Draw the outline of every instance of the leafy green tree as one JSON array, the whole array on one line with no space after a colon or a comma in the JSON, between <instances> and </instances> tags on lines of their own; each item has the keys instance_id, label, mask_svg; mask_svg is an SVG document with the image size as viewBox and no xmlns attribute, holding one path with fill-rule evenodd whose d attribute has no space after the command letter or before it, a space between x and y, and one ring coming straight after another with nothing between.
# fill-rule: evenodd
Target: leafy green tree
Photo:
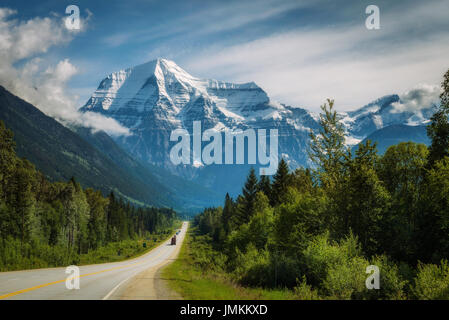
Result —
<instances>
[{"instance_id":1,"label":"leafy green tree","mask_svg":"<svg viewBox=\"0 0 449 320\"><path fill-rule=\"evenodd\" d=\"M392 197L391 208L389 212L385 217L381 227L384 230L382 239L384 250L395 258L399 260L412 262L416 259L415 252L414 238L416 234L417 220L421 212L423 187L425 176L425 169L427 162L428 150L424 144L417 144L412 142L408 142L389 147L379 162L377 170L379 177L383 182Z\"/></svg>"},{"instance_id":2,"label":"leafy green tree","mask_svg":"<svg viewBox=\"0 0 449 320\"><path fill-rule=\"evenodd\" d=\"M449 257L449 197L447 196L449 191L449 156L435 163L433 168L429 170L426 178L426 182L423 189L422 204L421 213L417 220L418 230L414 241L418 247L417 256L421 261L437 263L442 259Z\"/></svg>"},{"instance_id":3,"label":"leafy green tree","mask_svg":"<svg viewBox=\"0 0 449 320\"><path fill-rule=\"evenodd\" d=\"M255 202L255 211L249 222L239 226L239 228L232 232L229 237L227 245L228 252L235 252L236 248L242 252L245 252L249 244L260 250L264 249L268 242L269 237L271 234L273 226L273 211L265 194L261 192L257 192Z\"/></svg>"},{"instance_id":4,"label":"leafy green tree","mask_svg":"<svg viewBox=\"0 0 449 320\"><path fill-rule=\"evenodd\" d=\"M314 236L324 232L323 213L326 209L327 205L325 197L313 196L307 193L301 193L297 190L289 187L288 194L289 201L281 204L275 210L275 216L273 238L275 249L280 250L287 253L291 256L295 256L304 249L310 239Z\"/></svg>"},{"instance_id":5,"label":"leafy green tree","mask_svg":"<svg viewBox=\"0 0 449 320\"><path fill-rule=\"evenodd\" d=\"M88 236L89 249L95 249L101 246L105 243L106 235L106 212L108 204L108 199L104 198L99 191L95 191L89 188L85 190L86 195L86 199L89 206Z\"/></svg>"},{"instance_id":6,"label":"leafy green tree","mask_svg":"<svg viewBox=\"0 0 449 320\"><path fill-rule=\"evenodd\" d=\"M347 235L350 230L359 238L363 248L368 254L372 254L376 253L380 245L379 241L382 237L381 222L390 205L390 195L378 177L375 168L377 160L376 147L369 140L364 144L359 144L354 159L347 158L348 173L345 179L342 190L341 199L339 203L338 218L341 236Z\"/></svg>"},{"instance_id":7,"label":"leafy green tree","mask_svg":"<svg viewBox=\"0 0 449 320\"><path fill-rule=\"evenodd\" d=\"M430 167L434 165L436 161L440 160L449 155L449 123L448 119L449 113L449 70L445 73L442 85L443 92L440 94L441 104L439 108L431 118L431 122L427 127L427 134L431 140L431 144L429 148L428 165Z\"/></svg>"},{"instance_id":8,"label":"leafy green tree","mask_svg":"<svg viewBox=\"0 0 449 320\"><path fill-rule=\"evenodd\" d=\"M21 245L23 246L24 242L29 240L30 230L30 221L34 208L34 196L31 189L32 185L31 180L32 182L33 173L29 167L27 162L23 162L23 166L16 167L15 173L12 179L13 181L11 185L11 204L14 209L14 218L21 241Z\"/></svg>"}]
</instances>

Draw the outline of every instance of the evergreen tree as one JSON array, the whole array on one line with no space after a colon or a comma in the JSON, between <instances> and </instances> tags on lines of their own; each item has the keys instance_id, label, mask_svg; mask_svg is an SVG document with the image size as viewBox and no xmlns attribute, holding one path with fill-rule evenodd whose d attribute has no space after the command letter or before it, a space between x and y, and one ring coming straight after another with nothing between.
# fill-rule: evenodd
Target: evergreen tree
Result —
<instances>
[{"instance_id":1,"label":"evergreen tree","mask_svg":"<svg viewBox=\"0 0 449 320\"><path fill-rule=\"evenodd\" d=\"M30 222L31 216L33 212L34 206L34 196L31 189L31 172L25 168L19 167L16 171L14 178L13 191L14 193L13 208L15 208L15 216L18 229L18 233L20 237L21 241L21 245L23 246L24 242L28 241L30 232Z\"/></svg>"},{"instance_id":2,"label":"evergreen tree","mask_svg":"<svg viewBox=\"0 0 449 320\"><path fill-rule=\"evenodd\" d=\"M292 183L291 181L291 183L293 187L297 190L302 193L307 193L312 194L314 190L314 184L312 174L310 169L309 168L303 169L305 168L297 168L291 176Z\"/></svg>"},{"instance_id":3,"label":"evergreen tree","mask_svg":"<svg viewBox=\"0 0 449 320\"><path fill-rule=\"evenodd\" d=\"M309 156L312 162L316 164L320 172L323 186L327 189L332 189L340 181L342 174L342 163L345 153L345 144L344 130L343 126L340 122L337 113L334 109L334 100L327 99L327 103L321 106L322 112L320 115L320 123L321 129L319 134L317 136L312 130L310 133L311 144L310 145Z\"/></svg>"},{"instance_id":4,"label":"evergreen tree","mask_svg":"<svg viewBox=\"0 0 449 320\"><path fill-rule=\"evenodd\" d=\"M7 187L15 166L16 161L15 150L15 143L13 139L13 133L5 127L4 122L0 120L0 200L6 200Z\"/></svg>"},{"instance_id":5,"label":"evergreen tree","mask_svg":"<svg viewBox=\"0 0 449 320\"><path fill-rule=\"evenodd\" d=\"M234 203L232 199L228 193L226 193L224 207L223 206L222 219L222 224L226 235L231 231L231 224L232 218L235 212L235 207Z\"/></svg>"},{"instance_id":6,"label":"evergreen tree","mask_svg":"<svg viewBox=\"0 0 449 320\"><path fill-rule=\"evenodd\" d=\"M258 191L263 192L269 199L271 196L272 189L271 182L269 176L265 175L261 175L260 180L258 186Z\"/></svg>"},{"instance_id":7,"label":"evergreen tree","mask_svg":"<svg viewBox=\"0 0 449 320\"><path fill-rule=\"evenodd\" d=\"M272 187L270 203L272 206L276 206L283 202L284 202L287 192L289 186L291 182L291 177L289 173L288 163L282 158L278 166L277 172L275 173Z\"/></svg>"},{"instance_id":8,"label":"evergreen tree","mask_svg":"<svg viewBox=\"0 0 449 320\"><path fill-rule=\"evenodd\" d=\"M256 194L258 190L258 180L254 169L252 167L242 190L242 197L238 199L240 199L240 204L238 208L238 213L237 222L239 225L243 224L248 223L250 219L254 213L255 209L255 202Z\"/></svg>"}]
</instances>

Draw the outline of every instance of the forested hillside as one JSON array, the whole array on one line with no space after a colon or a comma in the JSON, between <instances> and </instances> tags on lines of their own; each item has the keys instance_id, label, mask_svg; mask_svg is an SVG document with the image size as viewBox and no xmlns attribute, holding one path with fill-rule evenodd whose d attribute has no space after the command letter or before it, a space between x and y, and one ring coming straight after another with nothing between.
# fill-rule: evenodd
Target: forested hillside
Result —
<instances>
[{"instance_id":1,"label":"forested hillside","mask_svg":"<svg viewBox=\"0 0 449 320\"><path fill-rule=\"evenodd\" d=\"M34 165L52 181L69 180L73 175L82 186L97 189L106 194L113 190L119 192L129 200L141 204L171 207L176 201L172 192L161 183L153 174L131 159L125 159L128 155L116 146L106 134L98 134L103 140L107 140L110 154L115 158L122 160L119 164L114 162L109 155L105 155L93 145L71 130L67 128L54 119L47 116L34 106L15 96L0 86L0 119L4 121L7 128L14 132L17 154L32 161ZM132 170L140 170L140 177Z\"/></svg>"},{"instance_id":2,"label":"forested hillside","mask_svg":"<svg viewBox=\"0 0 449 320\"><path fill-rule=\"evenodd\" d=\"M253 169L249 174L240 196L234 200L227 195L223 207L208 209L194 219L199 235L195 236L198 248L203 248L203 253L192 253L196 258L194 263L207 275L214 273L225 274L233 281L245 286L269 288L289 288L301 299L449 299L449 177L449 70L442 84L441 107L433 116L426 130L432 145L405 142L392 146L381 156L377 153L376 145L366 140L354 152L344 146L344 131L330 99L322 106L320 135L311 134L311 151L309 155L316 165L315 170L303 169L289 172L287 163L282 159L272 180L265 176L258 179ZM371 264L380 268L380 290L368 290L365 285L366 269Z\"/></svg>"},{"instance_id":3,"label":"forested hillside","mask_svg":"<svg viewBox=\"0 0 449 320\"><path fill-rule=\"evenodd\" d=\"M136 252L136 242L125 242L129 240L149 238L150 234L161 233L172 227L177 214L170 209L135 207L119 198L112 193L106 199L99 190L85 189L73 178L66 182L51 182L27 160L16 157L15 144L12 131L6 129L4 123L0 121L0 271L19 269L76 264L83 261L83 255L90 255L90 262L96 262L94 255L95 251L103 256L100 261L107 259L111 251L119 255L121 250Z\"/></svg>"}]
</instances>

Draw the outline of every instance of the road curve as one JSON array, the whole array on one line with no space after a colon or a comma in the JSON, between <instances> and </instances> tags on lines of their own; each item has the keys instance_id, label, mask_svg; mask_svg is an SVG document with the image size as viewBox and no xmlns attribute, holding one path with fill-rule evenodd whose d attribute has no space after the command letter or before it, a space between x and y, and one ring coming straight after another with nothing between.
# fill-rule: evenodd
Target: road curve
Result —
<instances>
[{"instance_id":1,"label":"road curve","mask_svg":"<svg viewBox=\"0 0 449 320\"><path fill-rule=\"evenodd\" d=\"M66 279L69 275L65 273L66 268L54 268L7 272L0 273L0 300L31 300L35 299L44 300L96 300L120 298L120 292L126 292L128 298L134 297L131 285L136 282L140 274L151 272L156 273L165 265L174 259L178 252L188 227L188 223L184 221L180 233L177 237L177 246L172 246L168 240L140 257L119 262L80 266L80 288L70 290L66 288ZM141 286L136 290L143 290Z\"/></svg>"}]
</instances>

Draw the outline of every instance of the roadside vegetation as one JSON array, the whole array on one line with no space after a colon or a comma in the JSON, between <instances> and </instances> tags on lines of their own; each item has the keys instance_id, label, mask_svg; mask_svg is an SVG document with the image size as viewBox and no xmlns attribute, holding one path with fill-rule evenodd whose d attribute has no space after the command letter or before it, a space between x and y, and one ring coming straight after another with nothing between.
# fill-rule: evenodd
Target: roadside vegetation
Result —
<instances>
[{"instance_id":1,"label":"roadside vegetation","mask_svg":"<svg viewBox=\"0 0 449 320\"><path fill-rule=\"evenodd\" d=\"M407 142L392 146L382 155L377 154L376 145L369 141L359 144L355 151L346 147L343 127L334 108L334 102L330 100L322 106L320 135L311 134L310 158L315 164L313 169L300 168L290 173L286 160L281 160L273 180L266 176L258 178L252 169L240 194L235 200L226 195L223 207L207 209L195 218L196 232L192 231L181 259L167 271L175 281L174 286L187 298L252 298L251 293L257 293L265 299L264 292L282 292L278 297L305 299L449 299L449 158L449 70L442 84L441 105L432 118L427 130L431 146ZM380 271L380 289L367 290L365 283L367 278L366 267L376 265Z\"/></svg>"},{"instance_id":2,"label":"roadside vegetation","mask_svg":"<svg viewBox=\"0 0 449 320\"><path fill-rule=\"evenodd\" d=\"M173 231L180 224L176 213L172 209L145 207L136 207L118 197L112 192L105 198L101 192L88 188L84 190L74 177L67 182L51 182L27 160L16 156L13 134L0 120L0 271L7 271L47 267L52 267L123 260L142 253Z\"/></svg>"},{"instance_id":3,"label":"roadside vegetation","mask_svg":"<svg viewBox=\"0 0 449 320\"><path fill-rule=\"evenodd\" d=\"M199 300L238 300L277 299L281 300L294 299L294 295L289 290L265 290L258 288L246 288L233 281L231 276L226 273L221 267L224 256L212 248L212 239L206 235L200 235L197 228L189 228L182 246L179 256L174 262L163 269L162 277L169 280L169 284L171 288L179 293L184 299Z\"/></svg>"}]
</instances>

